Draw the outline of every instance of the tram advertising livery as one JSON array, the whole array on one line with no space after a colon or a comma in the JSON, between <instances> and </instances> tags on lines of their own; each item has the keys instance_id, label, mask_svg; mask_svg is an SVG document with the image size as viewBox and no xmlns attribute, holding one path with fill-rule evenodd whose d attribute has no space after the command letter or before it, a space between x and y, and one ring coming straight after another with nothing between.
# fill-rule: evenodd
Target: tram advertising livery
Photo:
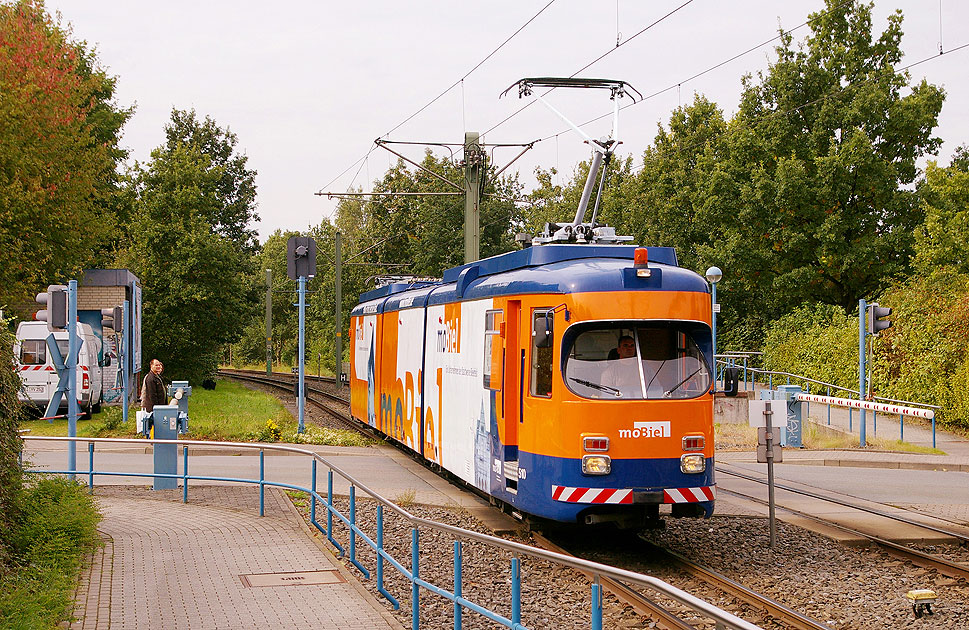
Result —
<instances>
[{"instance_id":1,"label":"tram advertising livery","mask_svg":"<svg viewBox=\"0 0 969 630\"><path fill-rule=\"evenodd\" d=\"M351 414L524 516L570 523L614 523L622 527L654 526L667 508L673 516L711 516L714 506L712 353L710 292L704 278L678 266L673 248L628 246L611 228L582 220L603 158L608 165L613 139L592 140L595 153L587 187L573 223L548 225L528 248L449 269L441 281L389 284L362 295L351 316ZM519 92L527 94L533 85L549 86L570 80L568 87L611 88L616 107L626 85L613 80L522 79Z\"/></svg>"}]
</instances>

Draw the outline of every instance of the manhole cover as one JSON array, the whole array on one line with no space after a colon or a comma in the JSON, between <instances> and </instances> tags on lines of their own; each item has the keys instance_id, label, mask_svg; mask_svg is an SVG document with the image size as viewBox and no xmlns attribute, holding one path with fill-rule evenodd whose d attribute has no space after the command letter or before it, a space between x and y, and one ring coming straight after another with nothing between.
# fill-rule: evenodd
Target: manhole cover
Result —
<instances>
[{"instance_id":1,"label":"manhole cover","mask_svg":"<svg viewBox=\"0 0 969 630\"><path fill-rule=\"evenodd\" d=\"M321 571L296 572L280 573L252 574L240 576L244 585L248 587L259 587L305 585L313 585L343 583L345 581L338 571L334 570Z\"/></svg>"}]
</instances>

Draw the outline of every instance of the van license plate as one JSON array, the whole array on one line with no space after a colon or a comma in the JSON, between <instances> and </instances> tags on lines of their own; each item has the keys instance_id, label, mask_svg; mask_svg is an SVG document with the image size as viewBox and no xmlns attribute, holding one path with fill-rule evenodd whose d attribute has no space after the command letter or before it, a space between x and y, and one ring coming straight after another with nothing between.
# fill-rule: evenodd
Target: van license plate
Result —
<instances>
[{"instance_id":1,"label":"van license plate","mask_svg":"<svg viewBox=\"0 0 969 630\"><path fill-rule=\"evenodd\" d=\"M28 394L41 394L45 393L45 386L41 385L29 385L25 387Z\"/></svg>"}]
</instances>

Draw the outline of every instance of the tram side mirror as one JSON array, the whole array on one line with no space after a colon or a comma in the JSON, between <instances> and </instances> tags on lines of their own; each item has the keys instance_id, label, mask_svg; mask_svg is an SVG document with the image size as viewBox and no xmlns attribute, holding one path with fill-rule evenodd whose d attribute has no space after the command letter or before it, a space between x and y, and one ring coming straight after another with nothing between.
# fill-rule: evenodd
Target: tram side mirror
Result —
<instances>
[{"instance_id":1,"label":"tram side mirror","mask_svg":"<svg viewBox=\"0 0 969 630\"><path fill-rule=\"evenodd\" d=\"M553 323L550 317L547 315L543 317L536 317L534 321L533 333L534 345L537 348L549 348L552 344L552 337Z\"/></svg>"},{"instance_id":2,"label":"tram side mirror","mask_svg":"<svg viewBox=\"0 0 969 630\"><path fill-rule=\"evenodd\" d=\"M737 396L739 388L739 369L736 367L727 367L724 371L724 395L730 397Z\"/></svg>"}]
</instances>

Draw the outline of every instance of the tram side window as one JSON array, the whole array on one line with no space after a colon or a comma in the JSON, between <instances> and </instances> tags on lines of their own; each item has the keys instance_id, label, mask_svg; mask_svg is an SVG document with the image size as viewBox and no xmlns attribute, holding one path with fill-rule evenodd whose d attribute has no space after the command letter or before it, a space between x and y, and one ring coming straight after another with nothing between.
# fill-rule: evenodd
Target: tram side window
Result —
<instances>
[{"instance_id":1,"label":"tram side window","mask_svg":"<svg viewBox=\"0 0 969 630\"><path fill-rule=\"evenodd\" d=\"M553 350L553 323L554 317L551 310L535 310L533 314L530 392L533 396L551 397Z\"/></svg>"},{"instance_id":2,"label":"tram side window","mask_svg":"<svg viewBox=\"0 0 969 630\"><path fill-rule=\"evenodd\" d=\"M483 386L488 389L495 390L501 390L502 376L503 346L501 342L502 310L487 311L485 317L485 327L483 369Z\"/></svg>"},{"instance_id":3,"label":"tram side window","mask_svg":"<svg viewBox=\"0 0 969 630\"><path fill-rule=\"evenodd\" d=\"M20 363L23 365L42 365L46 364L46 340L25 340L21 342Z\"/></svg>"}]
</instances>

